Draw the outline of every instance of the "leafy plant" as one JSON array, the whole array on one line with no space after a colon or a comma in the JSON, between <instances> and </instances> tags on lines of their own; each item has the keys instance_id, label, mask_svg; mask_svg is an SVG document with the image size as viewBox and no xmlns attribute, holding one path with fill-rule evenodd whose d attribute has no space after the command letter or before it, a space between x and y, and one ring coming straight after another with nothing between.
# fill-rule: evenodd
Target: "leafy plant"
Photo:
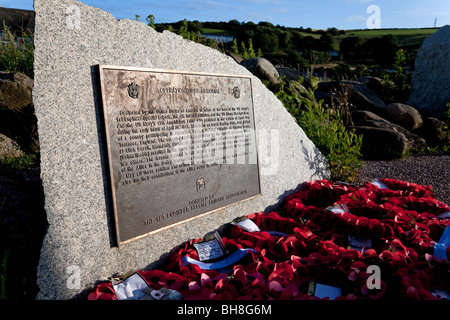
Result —
<instances>
[{"instance_id":1,"label":"leafy plant","mask_svg":"<svg viewBox=\"0 0 450 320\"><path fill-rule=\"evenodd\" d=\"M16 43L17 37L4 23L3 28L3 39L5 40L0 43L0 70L10 72L18 72L23 73L32 78L34 77L33 67L34 55L33 53L34 49L32 42L28 40L32 38L25 34L23 35L23 43L19 44Z\"/></svg>"},{"instance_id":2,"label":"leafy plant","mask_svg":"<svg viewBox=\"0 0 450 320\"><path fill-rule=\"evenodd\" d=\"M253 46L253 41L251 37L248 41L248 45L246 47L246 44L242 41L240 45L240 50L238 46L237 40L235 37L232 44L231 49L236 55L240 55L244 59L248 59L257 57L262 55L261 49L260 49L256 52Z\"/></svg>"},{"instance_id":3,"label":"leafy plant","mask_svg":"<svg viewBox=\"0 0 450 320\"><path fill-rule=\"evenodd\" d=\"M324 108L323 101L317 101L314 97L314 91L317 89L318 83L317 79L312 78L307 89L301 85L304 80L294 81L290 81L288 86L283 82L278 85L273 85L269 87L284 105L307 135L327 159L329 164L332 180L351 182L355 180L358 174L358 170L362 165L361 154L362 136L358 135L352 130L346 129L345 122L347 121L348 107L345 103L338 104L334 104L329 108Z\"/></svg>"},{"instance_id":4,"label":"leafy plant","mask_svg":"<svg viewBox=\"0 0 450 320\"><path fill-rule=\"evenodd\" d=\"M146 19L148 26L153 27L151 28L156 29L155 20L155 16L153 14L149 14L151 15L148 15Z\"/></svg>"},{"instance_id":5,"label":"leafy plant","mask_svg":"<svg viewBox=\"0 0 450 320\"><path fill-rule=\"evenodd\" d=\"M0 160L0 167L3 171L14 170L18 170L29 169L34 167L38 164L39 160L37 154L25 154L25 155L15 158L17 157L9 157L1 159Z\"/></svg>"},{"instance_id":6,"label":"leafy plant","mask_svg":"<svg viewBox=\"0 0 450 320\"><path fill-rule=\"evenodd\" d=\"M385 85L384 86L383 99L389 102L400 102L405 103L410 95L411 85L411 75L406 72L405 68L408 60L407 54L402 48L396 52L393 65L394 73L389 73L385 72L382 76Z\"/></svg>"}]
</instances>

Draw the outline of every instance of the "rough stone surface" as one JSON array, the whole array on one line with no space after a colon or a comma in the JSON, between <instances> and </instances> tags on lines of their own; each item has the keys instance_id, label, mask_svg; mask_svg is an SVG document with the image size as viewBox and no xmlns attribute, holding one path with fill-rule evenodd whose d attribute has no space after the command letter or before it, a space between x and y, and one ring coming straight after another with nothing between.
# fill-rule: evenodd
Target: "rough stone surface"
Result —
<instances>
[{"instance_id":1,"label":"rough stone surface","mask_svg":"<svg viewBox=\"0 0 450 320\"><path fill-rule=\"evenodd\" d=\"M264 58L258 57L256 58L246 59L241 62L241 65L248 69L250 71L257 77L262 80L267 80L275 84L280 83L279 73L272 63Z\"/></svg>"},{"instance_id":2,"label":"rough stone surface","mask_svg":"<svg viewBox=\"0 0 450 320\"><path fill-rule=\"evenodd\" d=\"M358 83L354 83L352 89L350 93L349 100L352 104L356 106L357 109L366 110L379 114L383 112L385 105L384 101L379 98L375 93L375 92L370 89L366 86L362 84Z\"/></svg>"},{"instance_id":3,"label":"rough stone surface","mask_svg":"<svg viewBox=\"0 0 450 320\"><path fill-rule=\"evenodd\" d=\"M350 128L355 130L356 134L362 134L363 138L362 142L361 153L365 159L377 159L381 160L394 159L401 157L406 151L408 146L406 138L404 134L393 130L382 128L377 128L365 126L355 126Z\"/></svg>"},{"instance_id":4,"label":"rough stone surface","mask_svg":"<svg viewBox=\"0 0 450 320\"><path fill-rule=\"evenodd\" d=\"M73 0L35 0L36 23L35 46L35 84L33 96L38 122L41 147L41 175L45 196L45 205L49 227L42 246L38 272L39 299L67 299L82 296L86 289L114 274L123 274L130 270L154 268L172 250L186 241L201 237L240 216L273 208L288 194L292 193L305 181L330 177L323 157L279 101L256 77L252 77L256 128L259 138L266 131L269 139L279 137L270 145L260 143L259 150L261 172L261 195L251 200L240 203L118 247L112 247L113 233L107 183L104 135L101 129L99 96L95 66L99 64L232 74L252 75L249 71L218 51L184 39L170 32L159 33L140 22L129 20L116 20L111 14ZM264 145L269 150L262 151ZM270 162L271 151L274 156Z\"/></svg>"},{"instance_id":5,"label":"rough stone surface","mask_svg":"<svg viewBox=\"0 0 450 320\"><path fill-rule=\"evenodd\" d=\"M422 116L418 110L411 106L400 103L390 103L385 108L385 114L386 118L392 122L397 124L408 130L414 130L420 127L423 123Z\"/></svg>"},{"instance_id":6,"label":"rough stone surface","mask_svg":"<svg viewBox=\"0 0 450 320\"><path fill-rule=\"evenodd\" d=\"M19 157L23 155L23 152L16 142L11 139L8 137L2 134L0 134L0 159L8 158L13 157Z\"/></svg>"},{"instance_id":7,"label":"rough stone surface","mask_svg":"<svg viewBox=\"0 0 450 320\"><path fill-rule=\"evenodd\" d=\"M381 96L382 95L385 84L383 80L377 77L369 76L365 76L358 79L359 82L366 86L379 96Z\"/></svg>"},{"instance_id":8,"label":"rough stone surface","mask_svg":"<svg viewBox=\"0 0 450 320\"><path fill-rule=\"evenodd\" d=\"M433 117L442 118L446 109L446 105L450 100L450 74L448 71L450 68L450 25L446 25L430 36L425 39L417 54L415 64L415 70L412 78L411 87L411 94L407 104L417 107L420 112Z\"/></svg>"},{"instance_id":9,"label":"rough stone surface","mask_svg":"<svg viewBox=\"0 0 450 320\"><path fill-rule=\"evenodd\" d=\"M360 110L356 110L352 112L352 120L356 126L368 126L370 127L387 129L402 133L407 139L408 148L416 148L425 147L426 142L423 138L396 124L390 122L384 119L369 111Z\"/></svg>"},{"instance_id":10,"label":"rough stone surface","mask_svg":"<svg viewBox=\"0 0 450 320\"><path fill-rule=\"evenodd\" d=\"M303 77L303 75L301 71L294 69L286 67L276 67L276 69L278 73L283 79L286 82L299 80L300 77Z\"/></svg>"},{"instance_id":11,"label":"rough stone surface","mask_svg":"<svg viewBox=\"0 0 450 320\"><path fill-rule=\"evenodd\" d=\"M424 138L428 145L433 146L448 144L450 144L450 136L447 132L446 127L446 123L435 118L431 117L423 117L423 125L418 129L414 133Z\"/></svg>"},{"instance_id":12,"label":"rough stone surface","mask_svg":"<svg viewBox=\"0 0 450 320\"><path fill-rule=\"evenodd\" d=\"M0 71L0 133L4 134L18 143L25 152L37 152L39 148L39 143L32 99L33 80L24 74L14 72L10 73Z\"/></svg>"}]
</instances>

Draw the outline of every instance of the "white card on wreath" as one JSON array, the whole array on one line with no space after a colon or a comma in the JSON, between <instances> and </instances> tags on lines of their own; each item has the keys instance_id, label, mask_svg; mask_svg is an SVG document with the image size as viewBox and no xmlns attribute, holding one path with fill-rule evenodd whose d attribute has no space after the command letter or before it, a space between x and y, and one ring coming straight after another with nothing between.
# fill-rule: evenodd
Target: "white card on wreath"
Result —
<instances>
[{"instance_id":1,"label":"white card on wreath","mask_svg":"<svg viewBox=\"0 0 450 320\"><path fill-rule=\"evenodd\" d=\"M200 261L206 261L216 259L222 257L225 253L222 248L222 247L217 239L211 239L213 240L197 243L195 243L194 246L196 248L199 258Z\"/></svg>"}]
</instances>

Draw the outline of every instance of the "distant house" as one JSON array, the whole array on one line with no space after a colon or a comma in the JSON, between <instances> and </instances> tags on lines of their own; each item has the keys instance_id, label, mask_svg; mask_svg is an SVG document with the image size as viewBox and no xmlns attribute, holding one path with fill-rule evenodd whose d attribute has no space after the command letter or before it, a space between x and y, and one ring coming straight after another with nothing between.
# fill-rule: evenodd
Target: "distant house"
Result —
<instances>
[{"instance_id":1,"label":"distant house","mask_svg":"<svg viewBox=\"0 0 450 320\"><path fill-rule=\"evenodd\" d=\"M34 11L17 9L13 9L0 7L0 31L2 31L4 26L5 25L18 36L22 36L24 32L28 35L34 34L35 20L35 15Z\"/></svg>"}]
</instances>

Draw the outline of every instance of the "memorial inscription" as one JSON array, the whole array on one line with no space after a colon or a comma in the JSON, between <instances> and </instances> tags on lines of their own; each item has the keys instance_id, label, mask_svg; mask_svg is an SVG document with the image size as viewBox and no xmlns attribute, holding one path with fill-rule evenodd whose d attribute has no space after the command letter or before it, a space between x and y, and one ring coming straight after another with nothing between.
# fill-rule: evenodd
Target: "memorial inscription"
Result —
<instances>
[{"instance_id":1,"label":"memorial inscription","mask_svg":"<svg viewBox=\"0 0 450 320\"><path fill-rule=\"evenodd\" d=\"M246 76L194 73L177 71L106 66L99 66L100 79L109 163L117 239L119 245L243 200L251 198L260 194L260 181L253 106L251 78Z\"/></svg>"}]
</instances>

